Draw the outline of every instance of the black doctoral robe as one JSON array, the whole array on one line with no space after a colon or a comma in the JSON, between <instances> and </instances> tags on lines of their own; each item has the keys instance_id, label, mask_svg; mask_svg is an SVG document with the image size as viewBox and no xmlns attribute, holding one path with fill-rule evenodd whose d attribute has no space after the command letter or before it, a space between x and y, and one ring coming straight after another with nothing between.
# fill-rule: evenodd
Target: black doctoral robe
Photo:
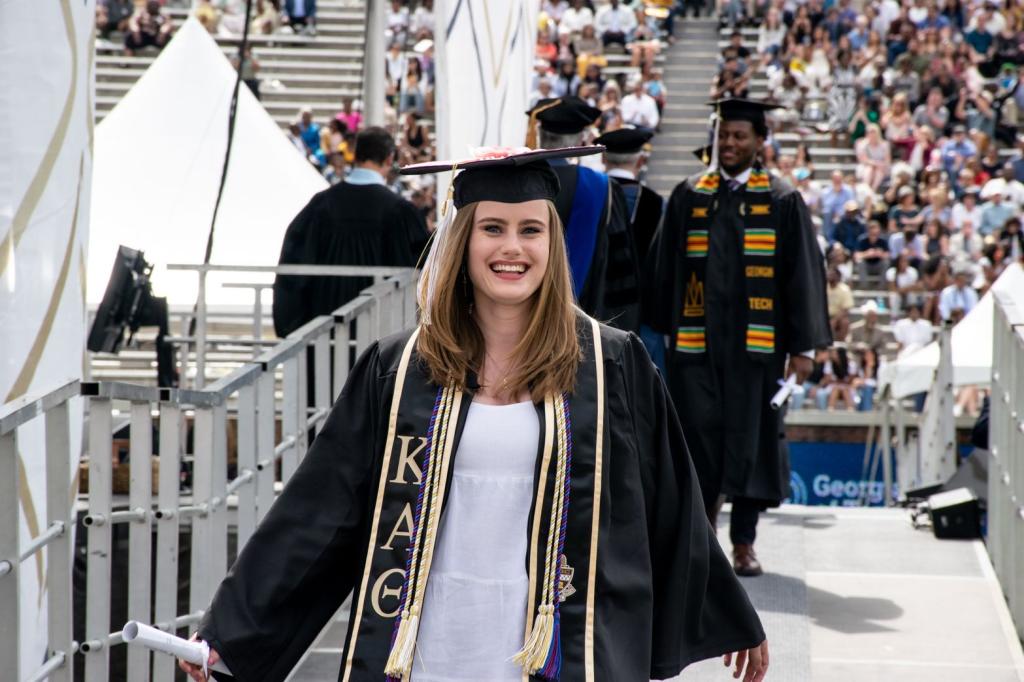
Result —
<instances>
[{"instance_id":1,"label":"black doctoral robe","mask_svg":"<svg viewBox=\"0 0 1024 682\"><path fill-rule=\"evenodd\" d=\"M720 493L759 500L766 506L776 506L790 495L789 453L784 437L783 412L771 410L770 400L779 387L787 356L831 345L826 302L824 266L807 209L800 194L783 181L771 177L770 209L777 218L777 242L773 259L775 287L775 351L767 358L752 358L746 346L748 306L744 264L744 219L739 206L748 198L744 191L729 192L723 179L709 227L704 304L706 311L706 350L701 362L686 362L672 343L666 356L668 368L667 380L707 503L711 505ZM658 333L675 337L684 309L685 227L699 198L694 190L699 174L679 184L672 194L645 268L644 297L644 322Z\"/></svg>"},{"instance_id":2,"label":"black doctoral robe","mask_svg":"<svg viewBox=\"0 0 1024 682\"><path fill-rule=\"evenodd\" d=\"M596 231L596 242L589 272L577 303L586 312L601 321L627 331L637 331L639 327L640 306L639 289L639 260L636 246L629 225L629 214L621 187L609 178L607 196L577 197L579 167L562 160L552 160L550 165L558 176L561 188L554 202L563 225L568 229L575 201L600 202L601 208Z\"/></svg>"},{"instance_id":3,"label":"black doctoral robe","mask_svg":"<svg viewBox=\"0 0 1024 682\"><path fill-rule=\"evenodd\" d=\"M569 398L572 428L571 486L564 555L574 572L561 609L562 681L626 682L669 678L694 661L758 645L765 638L760 622L709 527L684 438L665 388L638 338L580 316L579 331L583 355L575 390ZM383 681L406 564L410 512L423 470L423 446L438 387L430 384L417 361L409 332L374 343L357 362L322 432L220 586L198 632L219 653L238 681L282 681L347 596L353 594L349 631L345 639L339 681ZM535 528L545 525L556 473L550 459L551 417L546 407L538 406L541 429L533 500L525 568L531 579L528 624L541 586L533 581L543 562L544 545ZM456 453L471 394L458 394L454 402L455 443L445 452Z\"/></svg>"},{"instance_id":4,"label":"black doctoral robe","mask_svg":"<svg viewBox=\"0 0 1024 682\"><path fill-rule=\"evenodd\" d=\"M626 200L627 215L635 246L639 263L645 263L649 249L661 220L664 211L665 201L657 192L637 180L616 176L612 176L615 182L622 187Z\"/></svg>"},{"instance_id":5,"label":"black doctoral robe","mask_svg":"<svg viewBox=\"0 0 1024 682\"><path fill-rule=\"evenodd\" d=\"M428 238L425 222L412 204L382 185L359 185L342 182L315 195L293 220L285 232L279 264L415 267ZM273 318L277 335L282 338L315 317L333 312L372 284L372 279L364 277L317 277L277 276L274 285Z\"/></svg>"}]
</instances>

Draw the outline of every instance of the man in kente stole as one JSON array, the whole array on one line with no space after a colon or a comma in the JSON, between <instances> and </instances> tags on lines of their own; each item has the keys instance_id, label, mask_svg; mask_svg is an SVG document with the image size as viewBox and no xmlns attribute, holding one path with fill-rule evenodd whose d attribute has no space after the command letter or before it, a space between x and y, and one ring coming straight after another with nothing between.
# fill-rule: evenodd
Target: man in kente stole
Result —
<instances>
[{"instance_id":1,"label":"man in kente stole","mask_svg":"<svg viewBox=\"0 0 1024 682\"><path fill-rule=\"evenodd\" d=\"M790 469L781 411L772 410L770 402L787 370L802 378L811 371L813 350L831 344L826 305L824 267L807 208L796 189L769 174L756 160L768 133L764 113L775 106L737 98L712 103L717 113L708 169L678 184L668 201L665 216L645 268L644 323L667 338L668 384L696 467L709 517L714 523L724 495L731 499L730 533L735 571L741 575L759 575L763 571L753 549L759 512L788 498Z\"/></svg>"}]
</instances>

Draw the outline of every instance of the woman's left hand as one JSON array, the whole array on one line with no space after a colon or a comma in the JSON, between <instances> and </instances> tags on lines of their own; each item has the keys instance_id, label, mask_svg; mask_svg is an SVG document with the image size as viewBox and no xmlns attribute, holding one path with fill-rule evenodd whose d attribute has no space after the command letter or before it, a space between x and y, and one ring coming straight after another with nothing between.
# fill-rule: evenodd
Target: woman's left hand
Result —
<instances>
[{"instance_id":1,"label":"woman's left hand","mask_svg":"<svg viewBox=\"0 0 1024 682\"><path fill-rule=\"evenodd\" d=\"M761 682L765 677L769 663L769 655L767 639L757 647L724 655L724 666L729 668L732 664L735 655L735 668L733 672L733 678L738 679L742 676L743 682Z\"/></svg>"}]
</instances>

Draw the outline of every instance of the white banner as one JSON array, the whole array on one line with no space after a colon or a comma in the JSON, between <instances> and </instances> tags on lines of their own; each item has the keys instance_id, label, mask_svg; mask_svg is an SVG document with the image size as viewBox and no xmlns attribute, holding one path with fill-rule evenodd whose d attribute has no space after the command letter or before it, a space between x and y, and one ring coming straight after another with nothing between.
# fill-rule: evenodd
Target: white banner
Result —
<instances>
[{"instance_id":1,"label":"white banner","mask_svg":"<svg viewBox=\"0 0 1024 682\"><path fill-rule=\"evenodd\" d=\"M81 376L86 362L84 343L86 321L84 291L91 169L95 0L6 0L0 3L0 403L24 396L40 394ZM46 528L45 461L42 419L19 430L18 441L22 472L20 483L22 547ZM46 650L45 553L39 553L22 565L20 589L22 647L21 670L33 671L43 662ZM81 436L82 410L77 403L71 411L73 471L77 471L77 455Z\"/></svg>"},{"instance_id":2,"label":"white banner","mask_svg":"<svg viewBox=\"0 0 1024 682\"><path fill-rule=\"evenodd\" d=\"M537 32L538 0L442 0L435 3L435 86L437 151L439 160L465 158L471 148L493 146L523 146L525 139L528 120L526 116ZM444 173L439 178L439 200L443 200L449 178Z\"/></svg>"}]
</instances>

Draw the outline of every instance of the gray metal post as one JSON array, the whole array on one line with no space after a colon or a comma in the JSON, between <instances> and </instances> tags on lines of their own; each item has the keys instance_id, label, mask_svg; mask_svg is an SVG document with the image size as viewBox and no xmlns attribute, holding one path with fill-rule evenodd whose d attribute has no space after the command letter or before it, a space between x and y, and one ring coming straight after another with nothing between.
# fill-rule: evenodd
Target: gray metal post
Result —
<instances>
[{"instance_id":1,"label":"gray metal post","mask_svg":"<svg viewBox=\"0 0 1024 682\"><path fill-rule=\"evenodd\" d=\"M109 650L107 640L110 630L111 536L111 523L105 522L89 524L88 533L86 611L85 639L81 647L85 656L85 682L106 682L108 678ZM112 480L112 449L111 400L95 398L89 402L89 513L93 518L109 520L111 508Z\"/></svg>"},{"instance_id":2,"label":"gray metal post","mask_svg":"<svg viewBox=\"0 0 1024 682\"><path fill-rule=\"evenodd\" d=\"M160 469L159 476L156 563L156 582L154 620L158 623L172 622L177 614L177 607L179 548L179 473L181 450L181 411L179 406L166 403L161 405L160 415L159 458ZM153 662L153 682L173 682L176 668L175 660L167 656L155 656Z\"/></svg>"},{"instance_id":3,"label":"gray metal post","mask_svg":"<svg viewBox=\"0 0 1024 682\"><path fill-rule=\"evenodd\" d=\"M882 462L885 502L886 507L893 505L892 488L893 481L892 472L891 425L894 399L889 399L885 401L884 410L885 413L880 435L882 442ZM897 405L898 410L898 401L895 401Z\"/></svg>"},{"instance_id":4,"label":"gray metal post","mask_svg":"<svg viewBox=\"0 0 1024 682\"><path fill-rule=\"evenodd\" d=\"M377 126L384 126L385 82L385 47L386 9L384 0L366 0L366 34L363 71L364 78L363 87L363 116L368 125Z\"/></svg>"},{"instance_id":5,"label":"gray metal post","mask_svg":"<svg viewBox=\"0 0 1024 682\"><path fill-rule=\"evenodd\" d=\"M243 476L247 471L252 478L237 490L237 513L238 535L237 546L241 549L251 536L256 526L256 493L257 481L255 477L257 458L256 429L256 383L240 387L238 394L237 441L237 476Z\"/></svg>"},{"instance_id":6,"label":"gray metal post","mask_svg":"<svg viewBox=\"0 0 1024 682\"><path fill-rule=\"evenodd\" d=\"M131 523L129 527L128 588L128 619L146 623L151 622L151 576L152 544L150 523L152 507L152 423L150 406L148 402L131 402L130 441L130 474L129 507L132 512L143 512L142 520ZM127 649L127 677L131 680L141 680L150 678L150 651L147 647L134 646Z\"/></svg>"},{"instance_id":7,"label":"gray metal post","mask_svg":"<svg viewBox=\"0 0 1024 682\"><path fill-rule=\"evenodd\" d=\"M349 371L349 365L350 349L349 345L350 337L350 323L346 320L335 324L334 331L333 347L334 361L334 374L332 400L336 400L340 395Z\"/></svg>"},{"instance_id":8,"label":"gray metal post","mask_svg":"<svg viewBox=\"0 0 1024 682\"><path fill-rule=\"evenodd\" d=\"M16 429L0 436L0 562L5 574L0 575L0 626L0 661L3 661L4 673L15 680L21 680L20 663L20 644L19 569L20 539L19 468Z\"/></svg>"},{"instance_id":9,"label":"gray metal post","mask_svg":"<svg viewBox=\"0 0 1024 682\"><path fill-rule=\"evenodd\" d=\"M275 378L273 369L261 373L257 383L257 393L258 415L256 428L258 460L258 470L256 483L257 523L266 513L274 499L274 484L276 473L275 445L276 415L274 396Z\"/></svg>"},{"instance_id":10,"label":"gray metal post","mask_svg":"<svg viewBox=\"0 0 1024 682\"><path fill-rule=\"evenodd\" d=\"M69 411L67 402L63 402L47 411L45 415L46 450L47 526L59 523L64 525L65 532L47 545L47 574L49 645L48 657L63 652L65 656L63 665L51 672L48 678L53 682L69 682L73 679L72 652L72 561L74 523L71 511L71 498L69 489L71 482L71 460Z\"/></svg>"},{"instance_id":11,"label":"gray metal post","mask_svg":"<svg viewBox=\"0 0 1024 682\"><path fill-rule=\"evenodd\" d=\"M206 346L207 322L206 285L207 273L205 269L200 269L198 273L199 279L196 312L196 370L195 387L201 390L205 385L206 360L205 358Z\"/></svg>"},{"instance_id":12,"label":"gray metal post","mask_svg":"<svg viewBox=\"0 0 1024 682\"><path fill-rule=\"evenodd\" d=\"M211 464L210 499L210 538L208 549L212 566L208 586L208 600L212 598L214 590L226 574L228 568L227 531L227 407L222 404L213 408L213 459Z\"/></svg>"},{"instance_id":13,"label":"gray metal post","mask_svg":"<svg viewBox=\"0 0 1024 682\"><path fill-rule=\"evenodd\" d=\"M299 459L298 438L299 431L304 429L304 422L301 428L299 422L299 364L305 365L305 357L304 353L283 362L283 403L282 426L282 439L292 439L292 444L282 455L282 482L287 483L298 466Z\"/></svg>"},{"instance_id":14,"label":"gray metal post","mask_svg":"<svg viewBox=\"0 0 1024 682\"><path fill-rule=\"evenodd\" d=\"M196 513L192 518L189 613L194 613L205 609L211 597L211 574L212 564L210 548L213 540L208 506L207 511ZM193 504L201 507L208 504L212 493L214 434L214 417L212 408L203 408L195 409L194 426L193 491Z\"/></svg>"},{"instance_id":15,"label":"gray metal post","mask_svg":"<svg viewBox=\"0 0 1024 682\"><path fill-rule=\"evenodd\" d=\"M314 407L318 409L328 409L331 404L331 362L330 333L328 332L316 338L314 342L314 377L307 377L307 382L313 382L315 393ZM324 419L316 423L315 432L319 433L323 426Z\"/></svg>"}]
</instances>

